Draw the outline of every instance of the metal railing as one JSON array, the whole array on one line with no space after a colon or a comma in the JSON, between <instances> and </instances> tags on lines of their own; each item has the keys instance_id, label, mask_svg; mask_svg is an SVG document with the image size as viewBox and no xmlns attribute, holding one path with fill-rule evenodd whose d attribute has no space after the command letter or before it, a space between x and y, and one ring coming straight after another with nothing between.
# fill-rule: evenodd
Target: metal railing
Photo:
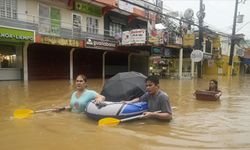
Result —
<instances>
[{"instance_id":1,"label":"metal railing","mask_svg":"<svg viewBox=\"0 0 250 150\"><path fill-rule=\"evenodd\" d=\"M64 38L75 39L81 39L85 40L89 38L100 40L115 40L115 37L110 35L115 35L116 33L115 32L111 30L107 30L100 28L92 28L94 27L80 25L74 26L73 22L70 22L62 20L57 20L49 18L40 17L40 16L31 15L23 13L18 13L16 19L0 16L0 25L9 27L20 28L24 29L33 30L37 33L50 36L55 36ZM169 44L174 45L176 41L175 40L176 35L173 32L169 38ZM88 32L87 33L87 29L89 29L89 31L95 31L94 33ZM146 39L147 42L149 38L147 34Z\"/></svg>"},{"instance_id":2,"label":"metal railing","mask_svg":"<svg viewBox=\"0 0 250 150\"><path fill-rule=\"evenodd\" d=\"M0 25L9 27L26 29L30 30L34 30L37 33L46 35L55 36L66 38L79 39L93 38L103 40L105 39L114 40L114 37L110 36L109 36L112 31L99 28L94 28L89 26L85 26L81 25L77 27L74 27L73 23L62 20L58 20L47 18L31 15L26 14L18 13L16 19L0 16ZM87 32L87 27L89 31L96 31L94 32Z\"/></svg>"}]
</instances>

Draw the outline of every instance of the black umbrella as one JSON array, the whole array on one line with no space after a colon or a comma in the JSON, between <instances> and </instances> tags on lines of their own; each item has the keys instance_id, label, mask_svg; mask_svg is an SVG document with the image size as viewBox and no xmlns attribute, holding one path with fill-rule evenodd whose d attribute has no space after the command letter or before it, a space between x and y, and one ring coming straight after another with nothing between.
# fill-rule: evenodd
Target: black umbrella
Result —
<instances>
[{"instance_id":1,"label":"black umbrella","mask_svg":"<svg viewBox=\"0 0 250 150\"><path fill-rule=\"evenodd\" d=\"M106 81L105 83L102 91L101 94L105 96L107 101L120 102L118 101L126 100L130 100L134 98L138 97L144 94L145 92L145 82L146 76L143 75L143 74L136 72L121 72L123 73L119 73L114 76Z\"/></svg>"}]
</instances>

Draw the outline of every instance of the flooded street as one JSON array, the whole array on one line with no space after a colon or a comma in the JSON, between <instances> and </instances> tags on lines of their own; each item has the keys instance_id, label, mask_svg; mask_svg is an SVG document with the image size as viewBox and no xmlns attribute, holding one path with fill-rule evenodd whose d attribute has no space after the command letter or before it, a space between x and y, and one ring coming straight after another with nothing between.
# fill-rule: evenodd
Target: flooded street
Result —
<instances>
[{"instance_id":1,"label":"flooded street","mask_svg":"<svg viewBox=\"0 0 250 150\"><path fill-rule=\"evenodd\" d=\"M123 123L115 127L98 127L97 122L86 117L85 115L68 112L53 113L55 112L45 113L33 114L31 118L17 120L12 118L13 112L17 109L21 109L25 108L34 110L47 109L59 105L66 105L75 86L67 80L31 81L26 83L22 81L0 81L0 140L1 150L12 150L16 149L23 150L47 150L51 149L69 150L96 149L109 150L113 149L126 150L167 150L229 150L233 149L242 150L250 150L250 143L249 139L250 135L250 76L232 77L218 77L219 87L222 91L222 96L220 101L199 101L194 98L193 93L196 89L207 89L209 80L214 77L209 76L202 79L187 80L165 79L160 80L160 86L169 95L171 104L174 109L173 119L170 123L166 123L153 120L139 120ZM102 80L98 79L88 79L88 88L100 92L102 87Z\"/></svg>"}]
</instances>

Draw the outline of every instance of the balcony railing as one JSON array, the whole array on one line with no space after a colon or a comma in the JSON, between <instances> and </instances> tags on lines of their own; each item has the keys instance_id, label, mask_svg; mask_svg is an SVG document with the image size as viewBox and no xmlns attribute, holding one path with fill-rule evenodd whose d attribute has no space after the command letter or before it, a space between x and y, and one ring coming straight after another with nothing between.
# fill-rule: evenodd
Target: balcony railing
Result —
<instances>
[{"instance_id":1,"label":"balcony railing","mask_svg":"<svg viewBox=\"0 0 250 150\"><path fill-rule=\"evenodd\" d=\"M112 35L116 35L115 31L110 30L106 30L99 28L94 28L89 26L77 25L73 26L75 25L73 23L62 20L55 20L48 18L42 18L42 17L25 14L18 13L16 19L9 18L0 16L0 25L10 27L25 29L32 30L39 34L59 37L73 39L81 39L85 40L89 38L100 40L115 40L114 36L109 36ZM171 44L175 45L176 44L175 37L174 35L170 34L169 41L170 46ZM149 37L148 35L145 40L148 41ZM147 43L149 42L144 42Z\"/></svg>"},{"instance_id":2,"label":"balcony railing","mask_svg":"<svg viewBox=\"0 0 250 150\"><path fill-rule=\"evenodd\" d=\"M0 16L0 25L10 27L19 28L23 29L34 30L36 33L45 35L56 36L65 38L78 39L94 38L95 39L102 40L107 39L114 40L114 37L109 36L112 31L108 30L104 30L100 28L95 28L88 26L88 27L80 25L81 26L74 27L73 23L61 20L55 20L48 18L42 18L42 17L25 14L18 13L16 19ZM88 30L90 32L87 32L87 28Z\"/></svg>"}]
</instances>

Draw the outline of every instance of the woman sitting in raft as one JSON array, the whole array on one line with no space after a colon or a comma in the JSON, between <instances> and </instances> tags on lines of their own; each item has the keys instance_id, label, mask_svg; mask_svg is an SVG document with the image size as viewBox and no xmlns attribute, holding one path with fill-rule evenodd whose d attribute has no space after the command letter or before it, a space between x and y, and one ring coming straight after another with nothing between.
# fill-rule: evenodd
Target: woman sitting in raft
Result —
<instances>
[{"instance_id":1,"label":"woman sitting in raft","mask_svg":"<svg viewBox=\"0 0 250 150\"><path fill-rule=\"evenodd\" d=\"M222 94L223 93L219 90L218 89L218 81L214 79L212 79L212 81L211 79L209 83L209 87L208 91L213 91L218 93L216 94L215 95L215 96L218 100Z\"/></svg>"},{"instance_id":2,"label":"woman sitting in raft","mask_svg":"<svg viewBox=\"0 0 250 150\"><path fill-rule=\"evenodd\" d=\"M217 80L213 79L209 81L209 89L205 91L196 90L194 94L195 97L196 95L196 99L209 100L218 100L222 94L223 93L219 90L218 89L218 84Z\"/></svg>"},{"instance_id":3,"label":"woman sitting in raft","mask_svg":"<svg viewBox=\"0 0 250 150\"><path fill-rule=\"evenodd\" d=\"M85 109L85 108L90 101L95 100L95 103L98 104L105 100L105 97L97 93L96 91L87 89L87 79L85 75L81 74L77 76L76 81L76 90L71 96L70 104L64 107L63 108L67 110L72 110L70 111L79 113L84 111ZM60 108L58 107L56 111L58 111L62 110L61 106Z\"/></svg>"}]
</instances>

